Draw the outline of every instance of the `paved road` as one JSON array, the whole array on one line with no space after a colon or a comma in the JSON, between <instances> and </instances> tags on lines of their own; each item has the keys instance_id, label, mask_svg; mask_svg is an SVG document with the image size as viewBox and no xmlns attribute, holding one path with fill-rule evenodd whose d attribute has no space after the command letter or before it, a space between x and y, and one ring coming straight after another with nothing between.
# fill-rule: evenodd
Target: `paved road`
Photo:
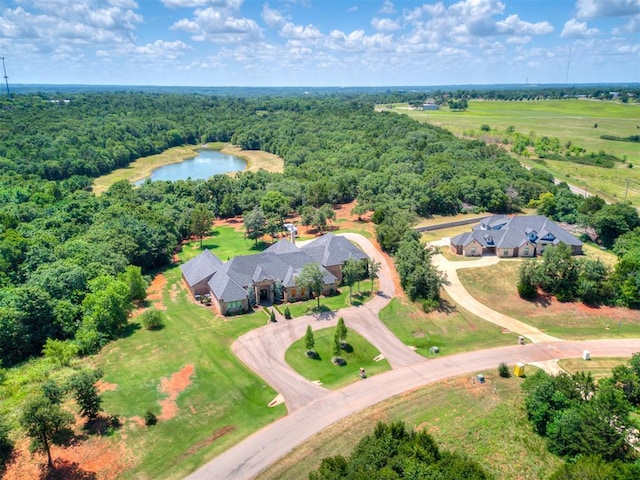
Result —
<instances>
[{"instance_id":1,"label":"paved road","mask_svg":"<svg viewBox=\"0 0 640 480\"><path fill-rule=\"evenodd\" d=\"M232 345L233 352L252 370L265 380L280 394L284 397L287 408L290 413L328 394L328 390L307 380L294 371L285 361L285 352L293 342L304 336L307 326L311 325L314 330L336 326L337 316L331 312L327 314L300 317L292 320L269 324L253 330L238 338ZM340 310L340 314L345 320L347 327L358 332L382 353L394 369L425 360L424 358L411 350L389 331L387 327L378 319L378 312L388 303L395 293L390 268L384 258L365 237L355 234L345 234L346 237L355 242L372 258L381 263L379 275L379 290L375 298L361 307L351 307Z\"/></svg>"},{"instance_id":2,"label":"paved road","mask_svg":"<svg viewBox=\"0 0 640 480\"><path fill-rule=\"evenodd\" d=\"M313 401L255 433L222 454L189 476L188 480L243 480L253 478L292 449L326 427L356 412L399 394L446 378L495 369L500 362L511 364L520 361L527 363L546 361L556 358L581 357L584 350L589 350L594 357L607 356L628 356L640 350L640 339L572 342L557 342L512 346L467 353L427 360L390 371L350 385L338 391L332 391Z\"/></svg>"},{"instance_id":3,"label":"paved road","mask_svg":"<svg viewBox=\"0 0 640 480\"><path fill-rule=\"evenodd\" d=\"M496 256L486 256L479 259L466 261L449 261L442 255L438 254L433 257L434 265L447 275L448 284L443 287L455 303L486 320L499 326L510 330L526 337L535 343L542 342L561 341L561 340L546 334L536 328L518 320L498 312L479 302L464 288L457 274L457 270L463 268L478 268L496 264L500 259Z\"/></svg>"}]
</instances>

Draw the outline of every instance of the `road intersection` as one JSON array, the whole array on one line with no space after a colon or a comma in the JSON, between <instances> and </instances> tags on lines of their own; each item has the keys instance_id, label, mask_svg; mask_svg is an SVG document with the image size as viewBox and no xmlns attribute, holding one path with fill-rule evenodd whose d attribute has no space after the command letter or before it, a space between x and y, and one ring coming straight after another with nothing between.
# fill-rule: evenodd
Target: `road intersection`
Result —
<instances>
[{"instance_id":1,"label":"road intersection","mask_svg":"<svg viewBox=\"0 0 640 480\"><path fill-rule=\"evenodd\" d=\"M303 336L309 324L315 330L335 326L338 314L322 314L317 316L307 316L267 325L251 331L237 339L232 346L234 353L251 369L266 381L284 398L289 414L256 432L188 476L189 480L236 480L253 478L292 449L328 426L348 416L401 393L448 378L496 368L500 362L551 365L558 359L580 357L585 349L593 356L630 356L640 350L640 341L636 339L565 342L549 336L522 322L494 311L473 299L459 281L455 270L462 268L481 267L496 261L491 258L466 262L450 262L440 255L435 255L434 262L449 277L445 289L456 303L495 324L529 338L533 343L470 352L433 359L422 357L401 342L378 318L378 313L396 295L389 265L369 240L358 234L344 234L348 238L357 243L374 260L381 263L379 275L379 291L371 301L361 306L341 309L339 315L345 319L345 323L360 334L379 350L390 363L392 370L349 385L339 390L329 390L304 379L285 362L285 352L292 343Z\"/></svg>"}]
</instances>

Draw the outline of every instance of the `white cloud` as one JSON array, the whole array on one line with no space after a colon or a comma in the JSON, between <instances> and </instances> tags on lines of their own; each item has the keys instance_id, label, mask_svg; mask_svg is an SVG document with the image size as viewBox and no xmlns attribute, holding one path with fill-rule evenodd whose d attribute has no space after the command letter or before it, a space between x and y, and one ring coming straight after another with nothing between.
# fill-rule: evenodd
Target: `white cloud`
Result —
<instances>
[{"instance_id":1,"label":"white cloud","mask_svg":"<svg viewBox=\"0 0 640 480\"><path fill-rule=\"evenodd\" d=\"M313 25L309 25L305 26L295 25L291 22L287 23L281 28L280 33L283 37L287 38L308 39L314 39L322 37L322 33Z\"/></svg>"},{"instance_id":2,"label":"white cloud","mask_svg":"<svg viewBox=\"0 0 640 480\"><path fill-rule=\"evenodd\" d=\"M276 27L283 24L286 20L282 14L278 10L270 8L269 3L263 4L262 17L266 24L270 27Z\"/></svg>"},{"instance_id":3,"label":"white cloud","mask_svg":"<svg viewBox=\"0 0 640 480\"><path fill-rule=\"evenodd\" d=\"M393 31L397 30L402 27L395 21L391 19L385 18L379 19L381 18L374 17L371 22L372 27L379 31Z\"/></svg>"},{"instance_id":4,"label":"white cloud","mask_svg":"<svg viewBox=\"0 0 640 480\"><path fill-rule=\"evenodd\" d=\"M627 33L636 33L640 32L640 14L631 17L628 22L621 26L613 29L612 32L615 35L623 35Z\"/></svg>"},{"instance_id":5,"label":"white cloud","mask_svg":"<svg viewBox=\"0 0 640 480\"><path fill-rule=\"evenodd\" d=\"M544 35L553 32L554 29L548 21L533 23L523 21L516 15L510 15L504 20L496 23L497 32L500 34L515 35Z\"/></svg>"},{"instance_id":6,"label":"white cloud","mask_svg":"<svg viewBox=\"0 0 640 480\"><path fill-rule=\"evenodd\" d=\"M599 30L596 28L588 28L586 22L580 22L575 19L571 19L566 22L560 36L563 38L583 38L592 37L598 34Z\"/></svg>"},{"instance_id":7,"label":"white cloud","mask_svg":"<svg viewBox=\"0 0 640 480\"><path fill-rule=\"evenodd\" d=\"M242 6L244 0L161 0L164 6L168 8L197 8L210 6L214 7L218 7L226 9L237 10Z\"/></svg>"},{"instance_id":8,"label":"white cloud","mask_svg":"<svg viewBox=\"0 0 640 480\"><path fill-rule=\"evenodd\" d=\"M576 18L583 18L615 17L633 15L640 13L640 0L577 0L576 7Z\"/></svg>"},{"instance_id":9,"label":"white cloud","mask_svg":"<svg viewBox=\"0 0 640 480\"><path fill-rule=\"evenodd\" d=\"M358 7L359 6L355 5L350 7L347 9L347 12L351 13L356 12L358 11Z\"/></svg>"},{"instance_id":10,"label":"white cloud","mask_svg":"<svg viewBox=\"0 0 640 480\"><path fill-rule=\"evenodd\" d=\"M395 7L393 3L389 0L384 0L383 4L379 11L381 13L386 14L390 14L395 13Z\"/></svg>"},{"instance_id":11,"label":"white cloud","mask_svg":"<svg viewBox=\"0 0 640 480\"><path fill-rule=\"evenodd\" d=\"M174 23L171 28L173 30L181 30L191 34L193 40L198 41L228 42L233 43L243 41L256 41L262 38L262 31L256 22L252 19L234 16L233 12L227 10L208 7L208 8L194 10L193 19L182 19Z\"/></svg>"},{"instance_id":12,"label":"white cloud","mask_svg":"<svg viewBox=\"0 0 640 480\"><path fill-rule=\"evenodd\" d=\"M142 45L125 44L111 50L97 50L96 56L105 57L139 56L146 57L161 58L173 60L183 55L187 51L192 49L181 41L173 41L169 42L161 40L156 40L155 42Z\"/></svg>"},{"instance_id":13,"label":"white cloud","mask_svg":"<svg viewBox=\"0 0 640 480\"><path fill-rule=\"evenodd\" d=\"M511 44L523 45L531 42L532 38L533 37L527 36L518 36L514 37L511 37L507 38L506 43Z\"/></svg>"}]
</instances>

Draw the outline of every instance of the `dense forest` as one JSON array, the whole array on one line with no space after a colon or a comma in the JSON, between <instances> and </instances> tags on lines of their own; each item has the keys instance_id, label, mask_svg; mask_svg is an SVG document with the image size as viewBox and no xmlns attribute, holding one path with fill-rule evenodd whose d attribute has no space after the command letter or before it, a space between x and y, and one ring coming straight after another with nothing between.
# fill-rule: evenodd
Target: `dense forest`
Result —
<instances>
[{"instance_id":1,"label":"dense forest","mask_svg":"<svg viewBox=\"0 0 640 480\"><path fill-rule=\"evenodd\" d=\"M267 193L285 201L285 211L321 210L357 199L357 214L372 212L380 245L393 254L417 216L457 213L464 210L510 212L551 195L555 202L566 196L545 172L525 169L499 148L476 141L459 140L447 131L392 113L375 113L374 104L401 99L403 95L328 95L324 97L269 97L241 98L195 95L127 93L81 93L63 98L41 94L19 96L0 102L0 360L8 366L40 353L47 338L70 341L83 353L93 352L121 331L134 302L142 297L143 275L167 264L179 242L193 234L193 215L205 208L214 216L229 217L264 206ZM118 182L99 198L91 192L91 178L107 173L134 160L181 144L199 144L213 141L230 142L246 149L261 149L281 156L285 163L284 173L241 173L235 176L218 175L202 181L148 182L135 188L127 182ZM433 296L423 277L435 278L433 271L408 272L413 299L428 299Z\"/></svg>"},{"instance_id":2,"label":"dense forest","mask_svg":"<svg viewBox=\"0 0 640 480\"><path fill-rule=\"evenodd\" d=\"M637 431L634 413L640 405L640 354L635 354L627 364L615 367L609 376L596 382L590 373L580 372L571 375L563 373L553 377L541 370L525 380L523 386L527 416L535 432L547 439L549 451L568 460L550 479L602 478L635 479L640 476L640 466L638 462ZM597 471L597 477L592 476Z\"/></svg>"}]
</instances>

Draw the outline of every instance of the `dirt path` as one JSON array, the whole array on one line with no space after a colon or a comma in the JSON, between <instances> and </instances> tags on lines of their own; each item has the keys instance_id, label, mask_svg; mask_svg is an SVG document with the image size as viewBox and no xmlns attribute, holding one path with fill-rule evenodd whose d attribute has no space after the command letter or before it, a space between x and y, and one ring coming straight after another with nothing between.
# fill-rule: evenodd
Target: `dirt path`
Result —
<instances>
[{"instance_id":1,"label":"dirt path","mask_svg":"<svg viewBox=\"0 0 640 480\"><path fill-rule=\"evenodd\" d=\"M428 360L424 359L418 363L390 371L350 385L338 391L331 391L255 433L188 476L187 480L236 480L251 479L292 449L316 433L347 416L401 393L448 378L496 368L501 361L511 365L519 361L529 364L559 358L581 358L583 350L589 350L594 357L620 356L630 356L639 350L640 346L638 339L627 340L609 340L574 342L556 342L504 347L460 354Z\"/></svg>"}]
</instances>

